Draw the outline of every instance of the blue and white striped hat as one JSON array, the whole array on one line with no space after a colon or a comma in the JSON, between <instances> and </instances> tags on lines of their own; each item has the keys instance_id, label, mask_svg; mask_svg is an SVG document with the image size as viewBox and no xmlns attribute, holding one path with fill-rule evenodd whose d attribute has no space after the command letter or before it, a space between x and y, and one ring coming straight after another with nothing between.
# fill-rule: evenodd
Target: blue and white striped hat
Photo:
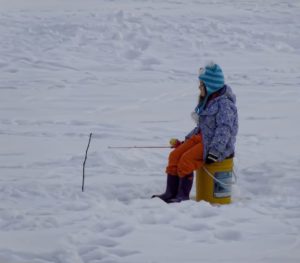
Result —
<instances>
[{"instance_id":1,"label":"blue and white striped hat","mask_svg":"<svg viewBox=\"0 0 300 263\"><path fill-rule=\"evenodd\" d=\"M224 76L221 67L217 64L216 64L212 62L211 63L205 66L205 68L200 69L198 78L203 81L206 87L208 96L213 93L221 89L224 85Z\"/></svg>"},{"instance_id":2,"label":"blue and white striped hat","mask_svg":"<svg viewBox=\"0 0 300 263\"><path fill-rule=\"evenodd\" d=\"M195 112L199 115L203 110L208 100L208 97L215 92L216 92L222 88L223 88L224 84L224 76L221 67L213 62L211 62L203 68L200 68L198 78L203 81L206 87L206 95L203 101L200 102L195 109Z\"/></svg>"}]
</instances>

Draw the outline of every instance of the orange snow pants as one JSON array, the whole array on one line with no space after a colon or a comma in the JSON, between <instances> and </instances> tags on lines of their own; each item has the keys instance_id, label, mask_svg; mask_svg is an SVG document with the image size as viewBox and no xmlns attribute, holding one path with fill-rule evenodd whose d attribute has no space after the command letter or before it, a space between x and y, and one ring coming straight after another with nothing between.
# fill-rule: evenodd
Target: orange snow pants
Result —
<instances>
[{"instance_id":1,"label":"orange snow pants","mask_svg":"<svg viewBox=\"0 0 300 263\"><path fill-rule=\"evenodd\" d=\"M197 134L188 139L182 144L176 148L170 153L167 167L166 168L166 173L170 175L178 175L181 177L188 175L194 171L202 167L204 163L203 158L203 143L201 134Z\"/></svg>"}]
</instances>

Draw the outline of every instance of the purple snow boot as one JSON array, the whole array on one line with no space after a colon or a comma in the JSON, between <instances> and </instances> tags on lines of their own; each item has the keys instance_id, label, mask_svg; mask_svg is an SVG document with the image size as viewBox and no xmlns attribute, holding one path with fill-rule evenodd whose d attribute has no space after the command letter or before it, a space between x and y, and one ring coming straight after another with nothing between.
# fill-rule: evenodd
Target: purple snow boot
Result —
<instances>
[{"instance_id":1,"label":"purple snow boot","mask_svg":"<svg viewBox=\"0 0 300 263\"><path fill-rule=\"evenodd\" d=\"M189 195L192 188L193 182L193 173L192 173L180 178L179 180L179 184L178 191L176 197L170 200L169 199L169 203L182 202L180 201L190 200Z\"/></svg>"},{"instance_id":2,"label":"purple snow boot","mask_svg":"<svg viewBox=\"0 0 300 263\"><path fill-rule=\"evenodd\" d=\"M174 198L176 197L179 183L179 177L174 175L169 175L168 173L167 178L167 184L165 193L164 193L160 195L154 195L150 198L153 198L157 197L161 199L167 203L169 203L169 200Z\"/></svg>"}]
</instances>

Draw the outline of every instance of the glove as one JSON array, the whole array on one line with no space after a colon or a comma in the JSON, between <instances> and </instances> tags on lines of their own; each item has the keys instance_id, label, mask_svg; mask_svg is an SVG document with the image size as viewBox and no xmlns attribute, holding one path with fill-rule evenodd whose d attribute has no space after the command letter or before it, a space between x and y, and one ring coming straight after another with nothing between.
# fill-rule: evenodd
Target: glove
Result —
<instances>
[{"instance_id":1,"label":"glove","mask_svg":"<svg viewBox=\"0 0 300 263\"><path fill-rule=\"evenodd\" d=\"M176 148L182 144L182 142L175 138L171 138L173 139L170 139L169 143L170 143L171 148Z\"/></svg>"},{"instance_id":2,"label":"glove","mask_svg":"<svg viewBox=\"0 0 300 263\"><path fill-rule=\"evenodd\" d=\"M213 154L209 153L207 156L206 160L205 161L206 164L210 164L214 163L218 161L218 157Z\"/></svg>"}]
</instances>

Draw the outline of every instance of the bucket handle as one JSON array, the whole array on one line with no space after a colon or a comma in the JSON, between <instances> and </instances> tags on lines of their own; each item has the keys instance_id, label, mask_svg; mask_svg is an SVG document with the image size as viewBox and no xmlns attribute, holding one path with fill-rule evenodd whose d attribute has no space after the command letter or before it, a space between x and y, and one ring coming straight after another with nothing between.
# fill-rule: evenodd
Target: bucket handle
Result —
<instances>
[{"instance_id":1,"label":"bucket handle","mask_svg":"<svg viewBox=\"0 0 300 263\"><path fill-rule=\"evenodd\" d=\"M231 183L227 184L219 180L213 175L204 167L202 167L205 172L214 180L221 184L226 186L230 186L236 184L237 182L237 178L236 174L234 170L232 171L234 179L235 180Z\"/></svg>"}]
</instances>

